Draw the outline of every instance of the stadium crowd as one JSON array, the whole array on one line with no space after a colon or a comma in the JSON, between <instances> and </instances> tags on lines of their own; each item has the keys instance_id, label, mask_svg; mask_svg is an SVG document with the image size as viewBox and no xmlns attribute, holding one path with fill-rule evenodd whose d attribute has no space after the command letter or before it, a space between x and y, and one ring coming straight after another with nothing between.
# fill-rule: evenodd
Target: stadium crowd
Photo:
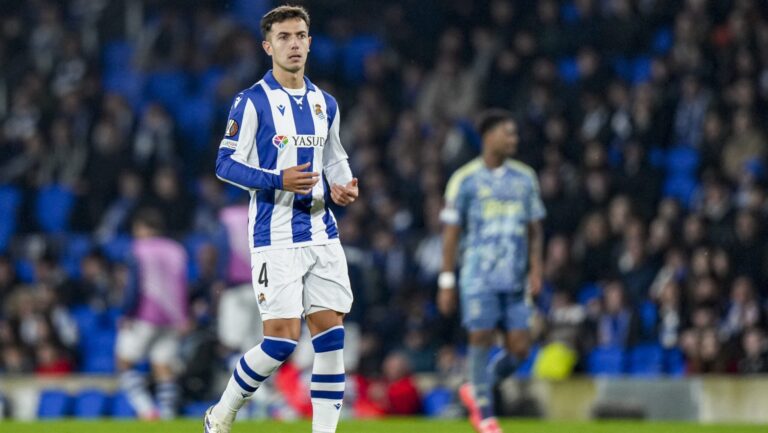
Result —
<instances>
[{"instance_id":1,"label":"stadium crowd","mask_svg":"<svg viewBox=\"0 0 768 433\"><path fill-rule=\"evenodd\" d=\"M359 326L356 366L375 411L406 413L419 410L419 401L399 407L414 392L408 372L434 372L445 378L462 370L463 336L456 317L440 317L434 304L441 247L439 214L445 182L451 172L478 153L479 143L471 122L483 107L505 107L516 113L522 134L518 158L536 168L548 215L546 222L545 285L535 329L540 350L557 341L577 355L576 371L603 372L599 354L626 353L639 346L679 356L679 364L665 362L659 373L768 373L768 242L768 142L764 125L768 115L768 9L760 0L610 0L364 1L310 3L313 42L307 75L340 99L342 141L361 184L361 200L337 212L356 300L348 321ZM228 252L219 211L245 201L248 195L217 180L212 169L232 95L261 78L267 63L260 46L258 19L272 2L163 1L109 2L31 0L0 3L0 176L2 217L0 239L0 372L51 374L87 370L75 310L87 306L117 324L126 271L119 254L133 211L147 205L161 210L172 236L183 242L190 252L190 307L198 335L215 335L218 298L236 282L227 277ZM228 352L219 349L209 362L222 364ZM632 373L630 357L618 368Z\"/></svg>"}]
</instances>

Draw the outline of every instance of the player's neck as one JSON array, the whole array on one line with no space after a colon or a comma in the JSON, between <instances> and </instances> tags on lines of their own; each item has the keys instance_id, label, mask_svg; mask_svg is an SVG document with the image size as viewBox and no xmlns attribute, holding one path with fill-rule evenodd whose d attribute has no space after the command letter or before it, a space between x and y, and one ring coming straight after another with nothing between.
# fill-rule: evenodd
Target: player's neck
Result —
<instances>
[{"instance_id":1,"label":"player's neck","mask_svg":"<svg viewBox=\"0 0 768 433\"><path fill-rule=\"evenodd\" d=\"M291 72L273 65L273 75L275 79L283 88L290 89L300 89L305 86L304 79L304 68L302 68L296 72Z\"/></svg>"},{"instance_id":2,"label":"player's neck","mask_svg":"<svg viewBox=\"0 0 768 433\"><path fill-rule=\"evenodd\" d=\"M496 154L485 150L482 154L482 158L484 162L486 167L490 169L494 169L500 167L504 162L506 158L505 156Z\"/></svg>"}]
</instances>

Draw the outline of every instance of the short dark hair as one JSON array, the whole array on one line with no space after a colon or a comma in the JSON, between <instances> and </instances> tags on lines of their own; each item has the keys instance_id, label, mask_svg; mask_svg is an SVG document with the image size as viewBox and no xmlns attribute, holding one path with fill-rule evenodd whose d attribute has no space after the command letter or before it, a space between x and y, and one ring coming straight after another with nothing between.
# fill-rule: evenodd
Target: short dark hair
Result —
<instances>
[{"instance_id":1,"label":"short dark hair","mask_svg":"<svg viewBox=\"0 0 768 433\"><path fill-rule=\"evenodd\" d=\"M137 211L133 219L133 224L140 224L146 226L159 233L163 232L165 228L165 224L163 215L158 209L147 207L148 208L143 208Z\"/></svg>"},{"instance_id":2,"label":"short dark hair","mask_svg":"<svg viewBox=\"0 0 768 433\"><path fill-rule=\"evenodd\" d=\"M498 124L515 120L513 113L507 110L495 108L489 109L482 112L477 122L477 131L481 138L489 131L496 127Z\"/></svg>"},{"instance_id":3,"label":"short dark hair","mask_svg":"<svg viewBox=\"0 0 768 433\"><path fill-rule=\"evenodd\" d=\"M310 24L310 18L306 9L302 6L286 5L282 5L271 10L263 16L260 22L260 27L262 35L265 39L267 37L267 33L271 30L273 24L296 18L302 19L306 24L308 28Z\"/></svg>"}]
</instances>

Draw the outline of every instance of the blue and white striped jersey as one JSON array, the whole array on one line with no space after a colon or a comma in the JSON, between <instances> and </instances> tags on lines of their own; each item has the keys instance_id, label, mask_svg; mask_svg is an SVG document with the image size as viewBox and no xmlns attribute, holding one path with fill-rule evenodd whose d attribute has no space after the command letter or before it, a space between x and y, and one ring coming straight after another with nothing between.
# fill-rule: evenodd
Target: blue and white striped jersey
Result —
<instances>
[{"instance_id":1,"label":"blue and white striped jersey","mask_svg":"<svg viewBox=\"0 0 768 433\"><path fill-rule=\"evenodd\" d=\"M339 139L339 111L335 99L305 78L305 89L284 89L277 81L270 70L260 81L236 96L231 108L225 134L219 149L215 173L219 178L249 191L251 197L249 211L249 235L251 251L298 246L325 244L339 242L335 217L326 203L330 184L337 183L344 185L352 179L345 151ZM282 169L310 162L310 170L323 174L321 179L309 194L303 195L282 190Z\"/></svg>"}]
</instances>

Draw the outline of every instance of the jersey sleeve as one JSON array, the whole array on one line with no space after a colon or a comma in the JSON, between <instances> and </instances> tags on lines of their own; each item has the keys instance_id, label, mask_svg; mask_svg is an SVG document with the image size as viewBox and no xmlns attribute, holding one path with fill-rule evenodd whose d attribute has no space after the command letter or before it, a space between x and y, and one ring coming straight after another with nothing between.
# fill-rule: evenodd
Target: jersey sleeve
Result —
<instances>
[{"instance_id":1,"label":"jersey sleeve","mask_svg":"<svg viewBox=\"0 0 768 433\"><path fill-rule=\"evenodd\" d=\"M353 176L348 161L348 156L341 143L340 136L340 114L335 100L327 94L326 96L329 125L328 136L323 154L323 171L330 185L337 184L344 185L351 181Z\"/></svg>"},{"instance_id":2,"label":"jersey sleeve","mask_svg":"<svg viewBox=\"0 0 768 433\"><path fill-rule=\"evenodd\" d=\"M538 180L536 174L532 172L530 177L531 181L531 187L525 204L526 208L527 222L540 220L546 217L546 210L540 195L540 190Z\"/></svg>"},{"instance_id":3,"label":"jersey sleeve","mask_svg":"<svg viewBox=\"0 0 768 433\"><path fill-rule=\"evenodd\" d=\"M247 95L240 93L236 97L230 110L225 133L219 148L216 164L216 174L218 178L246 190L257 189L282 189L282 172L275 170L270 170L246 163L249 155L254 151L256 133L258 128L258 117L256 109L252 101Z\"/></svg>"},{"instance_id":4,"label":"jersey sleeve","mask_svg":"<svg viewBox=\"0 0 768 433\"><path fill-rule=\"evenodd\" d=\"M457 225L461 225L465 221L469 202L469 197L466 191L466 184L467 176L460 172L452 174L447 185L445 195L445 206L440 214L440 219L444 224Z\"/></svg>"}]
</instances>

